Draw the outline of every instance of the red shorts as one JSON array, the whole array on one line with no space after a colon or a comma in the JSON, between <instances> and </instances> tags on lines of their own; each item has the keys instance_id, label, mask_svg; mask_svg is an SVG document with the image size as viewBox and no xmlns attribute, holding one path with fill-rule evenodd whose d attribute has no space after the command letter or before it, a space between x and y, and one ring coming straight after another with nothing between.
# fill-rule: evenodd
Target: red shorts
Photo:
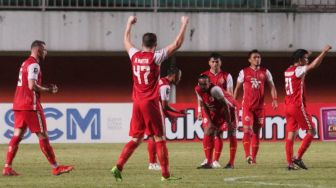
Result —
<instances>
[{"instance_id":1,"label":"red shorts","mask_svg":"<svg viewBox=\"0 0 336 188\"><path fill-rule=\"evenodd\" d=\"M147 101L135 101L133 104L132 117L131 119L129 135L134 138L142 138L145 134L149 136L162 136L164 135L163 120L162 110L159 103L159 100L151 100Z\"/></svg>"},{"instance_id":2,"label":"red shorts","mask_svg":"<svg viewBox=\"0 0 336 188\"><path fill-rule=\"evenodd\" d=\"M218 116L217 115L213 115L212 117L214 125L221 131L225 131L229 129L229 128L225 120L224 116L226 115L222 114ZM234 108L230 108L231 122L232 122L234 127L231 128L234 129L235 129L237 124L237 113L235 109ZM203 127L205 127L209 125L209 121L207 116L204 111L203 109L202 112L203 122Z\"/></svg>"},{"instance_id":3,"label":"red shorts","mask_svg":"<svg viewBox=\"0 0 336 188\"><path fill-rule=\"evenodd\" d=\"M262 128L264 126L265 122L265 113L264 108L255 109L253 110L249 108L243 107L242 110L242 122L243 126L250 126Z\"/></svg>"},{"instance_id":4,"label":"red shorts","mask_svg":"<svg viewBox=\"0 0 336 188\"><path fill-rule=\"evenodd\" d=\"M309 114L307 112L305 108L306 107L300 106L290 105L286 105L285 108L285 114L287 123L286 126L286 131L293 132L297 131L300 127L302 130L315 129L315 125L312 121L312 116Z\"/></svg>"},{"instance_id":5,"label":"red shorts","mask_svg":"<svg viewBox=\"0 0 336 188\"><path fill-rule=\"evenodd\" d=\"M45 132L47 131L46 126L46 120L43 111L20 111L14 110L14 122L15 120L14 128L26 129L28 127L31 132L34 133L41 132Z\"/></svg>"}]
</instances>

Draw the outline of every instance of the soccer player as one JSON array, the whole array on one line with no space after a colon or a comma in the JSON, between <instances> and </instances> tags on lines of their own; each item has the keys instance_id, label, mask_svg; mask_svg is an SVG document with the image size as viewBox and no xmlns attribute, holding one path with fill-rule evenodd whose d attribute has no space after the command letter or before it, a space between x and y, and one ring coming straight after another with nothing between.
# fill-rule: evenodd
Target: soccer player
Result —
<instances>
[{"instance_id":1,"label":"soccer player","mask_svg":"<svg viewBox=\"0 0 336 188\"><path fill-rule=\"evenodd\" d=\"M248 53L248 59L250 66L245 68L240 71L237 81L237 84L234 91L234 98L238 99L237 98L239 90L243 86L242 116L243 132L244 130L243 141L243 145L246 159L249 164L256 164L256 159L259 148L259 144L260 130L264 125L264 86L266 81L270 88L272 99L272 108L275 109L278 107L277 100L277 92L270 71L265 68L261 67L261 55L258 50L253 50ZM251 154L250 149L252 144L252 156Z\"/></svg>"},{"instance_id":2,"label":"soccer player","mask_svg":"<svg viewBox=\"0 0 336 188\"><path fill-rule=\"evenodd\" d=\"M200 101L202 107L205 113L205 116L207 120L207 125L204 130L204 150L207 162L196 168L201 169L209 169L213 168L212 164L213 160L214 140L215 136L218 132L222 132L221 129L224 123L229 127L229 131L234 126L232 117L230 113L230 108L235 108L239 106L238 102L234 99L232 95L220 87L215 85L211 83L209 77L203 74L198 78L198 85L194 88L197 95L198 101ZM231 165L230 168L234 168Z\"/></svg>"},{"instance_id":3,"label":"soccer player","mask_svg":"<svg viewBox=\"0 0 336 188\"><path fill-rule=\"evenodd\" d=\"M189 18L185 16L181 16L181 26L178 34L175 40L168 46L160 50L156 51L157 41L157 36L153 33L145 33L142 38L142 51L135 48L131 41L130 36L132 25L136 23L136 16L130 16L128 20L124 36L124 45L129 55L131 62L133 77L133 109L129 134L132 138L125 146L116 164L111 171L117 182L122 180L121 173L125 164L129 158L142 141L144 134L154 137L155 141L157 154L161 167L162 174L161 181L166 181L180 179L170 175L169 169L168 150L164 139L164 135L162 115L160 109L158 90L159 84L160 64L171 55L179 48L180 48L184 40L184 37Z\"/></svg>"},{"instance_id":4,"label":"soccer player","mask_svg":"<svg viewBox=\"0 0 336 188\"><path fill-rule=\"evenodd\" d=\"M225 90L232 95L233 93L233 80L231 74L221 70L222 61L221 59L221 55L217 53L212 53L209 57L209 62L210 69L202 73L203 74L209 77L211 83L220 87ZM221 166L218 162L222 151L223 145L223 140L222 136L223 134L223 130L219 130L215 136L214 147L214 159L212 163L212 168L220 168ZM228 163L225 168L233 168L237 145L236 132L236 125L230 128L234 129L229 129L228 134L229 139L230 143L230 159ZM207 118L202 119L205 114L204 110L200 106L200 102L198 102L198 119L203 121L203 125L204 127L208 126ZM235 108L230 108L232 118L235 119ZM204 151L206 151L206 145L205 140L208 140L203 138L203 143ZM207 164L206 158L201 165ZM208 135L204 134L205 138ZM237 121L233 121L234 124Z\"/></svg>"},{"instance_id":5,"label":"soccer player","mask_svg":"<svg viewBox=\"0 0 336 188\"><path fill-rule=\"evenodd\" d=\"M285 101L285 114L287 123L286 128L287 135L286 144L286 156L288 164L288 170L295 170L298 168L294 164L303 169L307 169L306 165L303 163L302 158L304 154L310 145L316 132L314 123L312 121L312 116L308 113L306 109L305 86L305 76L310 72L315 69L319 66L326 55L331 48L331 46L327 45L313 62L309 64L309 54L307 50L303 49L299 49L294 52L292 57L293 59L293 64L284 72L285 80L285 88L286 92ZM297 134L299 127L307 132L303 140L295 158L293 158L293 148L294 140Z\"/></svg>"},{"instance_id":6,"label":"soccer player","mask_svg":"<svg viewBox=\"0 0 336 188\"><path fill-rule=\"evenodd\" d=\"M13 105L15 126L14 124L14 134L9 143L5 164L2 173L3 176L15 176L20 175L12 169L12 163L18 149L19 144L28 128L31 132L36 134L39 139L39 144L42 151L52 167L52 175L58 175L69 172L74 168L71 166L65 166L57 164L55 155L53 149L50 144L47 132L47 127L43 109L40 102L40 94L47 92L54 94L58 92L58 87L52 83L49 87L42 86L42 75L39 64L44 61L47 54L47 50L45 42L37 40L31 44L31 56L23 62L20 69Z\"/></svg>"},{"instance_id":7,"label":"soccer player","mask_svg":"<svg viewBox=\"0 0 336 188\"><path fill-rule=\"evenodd\" d=\"M168 118L172 123L175 122L176 118L181 116L185 116L185 110L177 110L171 106L169 104L171 85L176 85L180 82L182 74L181 70L179 69L175 66L170 66L172 67L169 67L167 72L167 76L164 77L160 79L159 84L159 92L161 105L163 110L164 116ZM148 169L151 170L161 170L161 166L157 163L156 158L156 147L155 142L153 137L152 136L148 138L148 142L147 146L149 157L149 165Z\"/></svg>"}]
</instances>

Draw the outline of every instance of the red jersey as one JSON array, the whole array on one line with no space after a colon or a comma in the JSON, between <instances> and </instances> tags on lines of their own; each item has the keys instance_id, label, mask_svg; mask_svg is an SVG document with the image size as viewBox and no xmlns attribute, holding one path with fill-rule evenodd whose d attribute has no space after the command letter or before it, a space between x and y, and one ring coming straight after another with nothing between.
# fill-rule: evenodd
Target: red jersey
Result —
<instances>
[{"instance_id":1,"label":"red jersey","mask_svg":"<svg viewBox=\"0 0 336 188\"><path fill-rule=\"evenodd\" d=\"M211 116L220 115L218 116L223 116L224 110L224 109L220 101L220 99L224 99L229 107L237 108L239 107L239 103L234 99L232 95L223 89L218 86L212 84L206 92L202 92L200 86L197 85L195 88L195 91L200 101L201 101L209 108Z\"/></svg>"},{"instance_id":2,"label":"red jersey","mask_svg":"<svg viewBox=\"0 0 336 188\"><path fill-rule=\"evenodd\" d=\"M132 96L134 101L150 100L158 98L158 89L159 85L158 85L160 73L160 65L167 57L167 52L163 49L159 51L152 52L148 52L140 51L134 48L130 48L129 55L131 60L133 79L133 92Z\"/></svg>"},{"instance_id":3,"label":"red jersey","mask_svg":"<svg viewBox=\"0 0 336 188\"><path fill-rule=\"evenodd\" d=\"M14 98L13 106L13 110L42 110L42 107L40 101L40 93L33 90L30 90L28 86L28 80L36 80L37 84L41 85L42 83L42 74L40 70L40 67L37 61L34 57L31 56L23 62L20 69L18 81Z\"/></svg>"},{"instance_id":4,"label":"red jersey","mask_svg":"<svg viewBox=\"0 0 336 188\"><path fill-rule=\"evenodd\" d=\"M284 72L285 80L285 91L286 89L285 104L287 105L306 106L305 101L305 86L304 82L306 70L306 66L291 66Z\"/></svg>"},{"instance_id":5,"label":"red jersey","mask_svg":"<svg viewBox=\"0 0 336 188\"><path fill-rule=\"evenodd\" d=\"M272 76L270 72L266 69L264 68L260 68L256 70L255 70L250 67L247 67L240 71L237 82L243 83L243 88L244 92L243 96L243 100L242 104L244 108L253 109L258 109L263 108L264 104L264 86L266 81L273 82Z\"/></svg>"},{"instance_id":6,"label":"red jersey","mask_svg":"<svg viewBox=\"0 0 336 188\"><path fill-rule=\"evenodd\" d=\"M228 88L232 88L233 86L233 82L232 77L229 73L222 71L221 71L216 74L214 74L209 70L204 72L201 74L207 75L209 78L211 83L220 87L225 90L228 90Z\"/></svg>"}]
</instances>

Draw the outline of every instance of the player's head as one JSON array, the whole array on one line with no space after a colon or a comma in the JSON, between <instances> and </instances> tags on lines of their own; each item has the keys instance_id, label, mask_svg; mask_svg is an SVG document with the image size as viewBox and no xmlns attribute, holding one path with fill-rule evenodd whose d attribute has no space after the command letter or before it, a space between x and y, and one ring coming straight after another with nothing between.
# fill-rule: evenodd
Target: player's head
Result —
<instances>
[{"instance_id":1,"label":"player's head","mask_svg":"<svg viewBox=\"0 0 336 188\"><path fill-rule=\"evenodd\" d=\"M157 45L157 39L156 34L152 33L145 33L142 38L142 44L144 48L153 49L155 49Z\"/></svg>"},{"instance_id":2,"label":"player's head","mask_svg":"<svg viewBox=\"0 0 336 188\"><path fill-rule=\"evenodd\" d=\"M209 57L209 61L208 62L211 70L212 69L214 71L219 71L221 67L222 62L221 59L221 55L217 53L211 53Z\"/></svg>"},{"instance_id":3,"label":"player's head","mask_svg":"<svg viewBox=\"0 0 336 188\"><path fill-rule=\"evenodd\" d=\"M171 78L171 83L176 85L180 82L182 74L181 70L178 67L174 66L170 66L167 71L167 76Z\"/></svg>"},{"instance_id":4,"label":"player's head","mask_svg":"<svg viewBox=\"0 0 336 188\"><path fill-rule=\"evenodd\" d=\"M251 50L248 54L248 60L250 64L256 66L260 66L261 62L261 56L260 52L256 49Z\"/></svg>"},{"instance_id":5,"label":"player's head","mask_svg":"<svg viewBox=\"0 0 336 188\"><path fill-rule=\"evenodd\" d=\"M39 61L43 61L45 58L47 54L47 50L46 45L44 41L36 40L32 42L31 47L31 51L34 55L35 54Z\"/></svg>"},{"instance_id":6,"label":"player's head","mask_svg":"<svg viewBox=\"0 0 336 188\"><path fill-rule=\"evenodd\" d=\"M309 52L307 50L303 49L298 49L293 53L292 58L294 64L297 63L300 65L303 65L308 64L309 60L308 58L309 56Z\"/></svg>"},{"instance_id":7,"label":"player's head","mask_svg":"<svg viewBox=\"0 0 336 188\"><path fill-rule=\"evenodd\" d=\"M202 92L206 92L210 87L210 80L208 76L204 74L201 74L198 78L198 84L200 87Z\"/></svg>"}]
</instances>

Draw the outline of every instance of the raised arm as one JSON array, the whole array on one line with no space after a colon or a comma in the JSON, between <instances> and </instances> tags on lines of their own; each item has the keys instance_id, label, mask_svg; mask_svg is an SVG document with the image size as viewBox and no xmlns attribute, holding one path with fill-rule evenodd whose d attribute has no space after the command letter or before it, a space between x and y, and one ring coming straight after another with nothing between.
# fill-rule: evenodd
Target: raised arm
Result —
<instances>
[{"instance_id":1,"label":"raised arm","mask_svg":"<svg viewBox=\"0 0 336 188\"><path fill-rule=\"evenodd\" d=\"M129 52L130 49L134 47L133 43L131 41L131 31L132 25L136 23L137 19L135 16L130 16L128 19L126 27L124 34L124 46L127 52Z\"/></svg>"},{"instance_id":2,"label":"raised arm","mask_svg":"<svg viewBox=\"0 0 336 188\"><path fill-rule=\"evenodd\" d=\"M329 45L327 45L322 51L319 55L319 56L315 58L313 62L307 65L306 69L306 73L307 73L316 68L322 63L322 61L326 55L332 47Z\"/></svg>"},{"instance_id":3,"label":"raised arm","mask_svg":"<svg viewBox=\"0 0 336 188\"><path fill-rule=\"evenodd\" d=\"M186 16L182 16L181 19L181 26L179 32L174 41L165 48L167 52L168 57L170 56L180 48L184 40L184 38L188 22L189 18Z\"/></svg>"}]
</instances>

